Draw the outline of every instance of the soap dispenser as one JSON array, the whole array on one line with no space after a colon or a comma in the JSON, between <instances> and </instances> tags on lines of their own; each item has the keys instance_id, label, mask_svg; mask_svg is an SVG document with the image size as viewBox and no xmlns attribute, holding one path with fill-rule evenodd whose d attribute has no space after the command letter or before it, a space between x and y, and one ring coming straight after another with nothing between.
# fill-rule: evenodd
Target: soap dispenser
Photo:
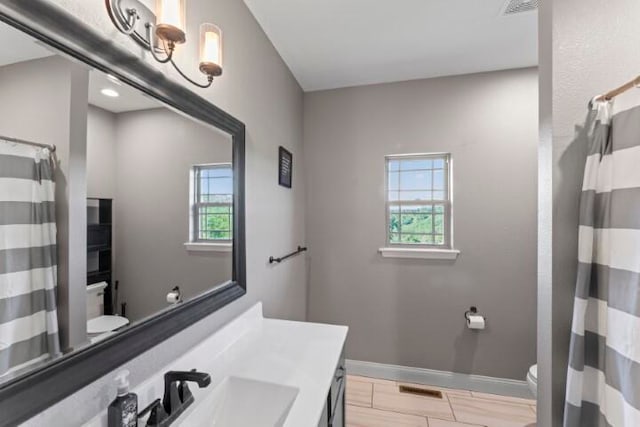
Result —
<instances>
[{"instance_id":1,"label":"soap dispenser","mask_svg":"<svg viewBox=\"0 0 640 427\"><path fill-rule=\"evenodd\" d=\"M115 378L117 386L117 398L108 406L108 427L137 427L137 415L138 399L136 394L129 392L129 380L128 382L129 371L123 369Z\"/></svg>"}]
</instances>

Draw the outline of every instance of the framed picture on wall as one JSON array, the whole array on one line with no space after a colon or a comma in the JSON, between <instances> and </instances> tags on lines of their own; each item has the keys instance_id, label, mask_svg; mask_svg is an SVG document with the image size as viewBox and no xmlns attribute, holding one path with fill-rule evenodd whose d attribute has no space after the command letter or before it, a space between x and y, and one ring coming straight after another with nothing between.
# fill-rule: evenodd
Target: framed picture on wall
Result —
<instances>
[{"instance_id":1,"label":"framed picture on wall","mask_svg":"<svg viewBox=\"0 0 640 427\"><path fill-rule=\"evenodd\" d=\"M279 149L279 185L288 188L292 188L292 153L285 149L284 147L280 146Z\"/></svg>"}]
</instances>

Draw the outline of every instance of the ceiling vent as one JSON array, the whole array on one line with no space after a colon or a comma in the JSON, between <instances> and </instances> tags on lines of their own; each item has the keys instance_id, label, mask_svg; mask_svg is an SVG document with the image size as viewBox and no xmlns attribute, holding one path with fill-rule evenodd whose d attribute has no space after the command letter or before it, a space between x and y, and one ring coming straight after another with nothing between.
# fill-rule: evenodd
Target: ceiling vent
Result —
<instances>
[{"instance_id":1,"label":"ceiling vent","mask_svg":"<svg viewBox=\"0 0 640 427\"><path fill-rule=\"evenodd\" d=\"M507 0L503 9L502 15L507 16L515 14L533 11L537 10L538 6L538 0Z\"/></svg>"}]
</instances>

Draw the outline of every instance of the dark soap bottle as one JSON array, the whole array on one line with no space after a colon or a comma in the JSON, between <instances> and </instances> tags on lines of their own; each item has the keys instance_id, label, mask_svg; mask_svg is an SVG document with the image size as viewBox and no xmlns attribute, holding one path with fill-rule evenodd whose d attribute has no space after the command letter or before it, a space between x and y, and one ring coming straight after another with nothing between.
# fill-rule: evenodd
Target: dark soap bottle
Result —
<instances>
[{"instance_id":1,"label":"dark soap bottle","mask_svg":"<svg viewBox=\"0 0 640 427\"><path fill-rule=\"evenodd\" d=\"M137 427L137 414L138 408L137 395L133 393L129 393L129 382L128 380L129 372L125 370L116 375L117 390L117 398L108 406L108 427Z\"/></svg>"}]
</instances>

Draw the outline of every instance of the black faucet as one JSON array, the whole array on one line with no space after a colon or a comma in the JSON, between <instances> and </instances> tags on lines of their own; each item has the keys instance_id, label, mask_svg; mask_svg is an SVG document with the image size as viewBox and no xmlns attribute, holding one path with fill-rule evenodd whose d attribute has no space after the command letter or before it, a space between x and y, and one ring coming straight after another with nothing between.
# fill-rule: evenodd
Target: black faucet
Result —
<instances>
[{"instance_id":1,"label":"black faucet","mask_svg":"<svg viewBox=\"0 0 640 427\"><path fill-rule=\"evenodd\" d=\"M164 374L164 390L163 405L167 414L171 415L177 410L183 409L193 402L193 397L187 385L187 382L196 382L201 389L207 386L211 383L210 375L206 373L198 372L194 370L188 371L169 371ZM179 385L175 384L179 381Z\"/></svg>"},{"instance_id":2,"label":"black faucet","mask_svg":"<svg viewBox=\"0 0 640 427\"><path fill-rule=\"evenodd\" d=\"M146 425L156 427L167 427L194 401L194 397L188 387L187 382L196 382L200 388L207 387L211 382L210 374L194 371L170 371L164 374L164 396L162 400L158 399L151 404L139 414L139 418L144 416L148 413L150 414Z\"/></svg>"}]
</instances>

